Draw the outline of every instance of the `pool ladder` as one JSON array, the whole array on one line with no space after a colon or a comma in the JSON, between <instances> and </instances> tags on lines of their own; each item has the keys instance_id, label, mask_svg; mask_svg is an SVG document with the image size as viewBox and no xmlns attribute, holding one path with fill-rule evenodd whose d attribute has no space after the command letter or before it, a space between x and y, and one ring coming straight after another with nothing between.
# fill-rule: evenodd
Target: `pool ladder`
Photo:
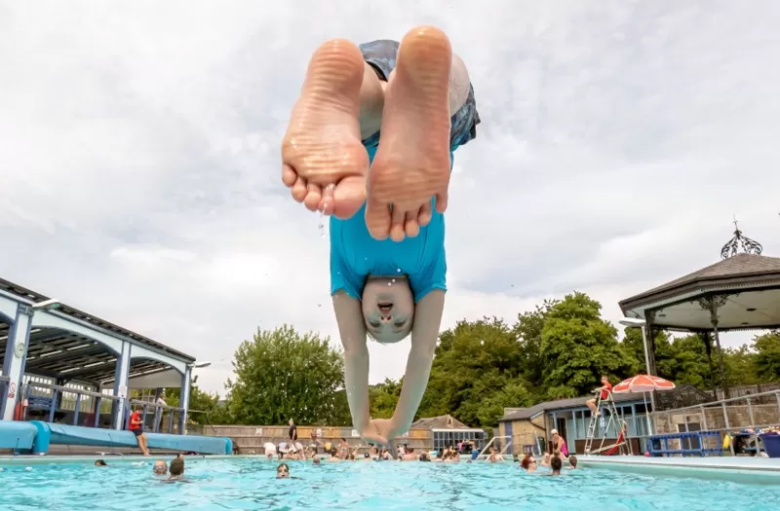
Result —
<instances>
[{"instance_id":1,"label":"pool ladder","mask_svg":"<svg viewBox=\"0 0 780 511\"><path fill-rule=\"evenodd\" d=\"M627 424L618 413L615 404L612 393L608 391L608 397L603 401L599 392L596 406L596 410L602 410L602 404L606 405L605 407L609 412L610 417L603 429L601 440L598 449L592 450L597 425L599 420L603 418L603 411L599 416L592 414L588 428L584 450L585 454L596 454L615 447L619 447L620 454L630 454L631 449L629 441L627 436L628 432ZM605 447L603 445L611 426L613 427L616 434L616 443Z\"/></svg>"}]
</instances>

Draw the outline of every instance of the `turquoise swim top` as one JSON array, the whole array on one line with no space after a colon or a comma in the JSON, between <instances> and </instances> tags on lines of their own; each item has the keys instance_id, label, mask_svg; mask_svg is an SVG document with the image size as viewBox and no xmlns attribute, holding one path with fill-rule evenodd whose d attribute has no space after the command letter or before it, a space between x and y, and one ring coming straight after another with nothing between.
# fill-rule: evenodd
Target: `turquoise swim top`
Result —
<instances>
[{"instance_id":1,"label":"turquoise swim top","mask_svg":"<svg viewBox=\"0 0 780 511\"><path fill-rule=\"evenodd\" d=\"M389 239L378 241L369 234L365 221L365 205L351 218L344 221L331 216L330 223L330 250L331 295L342 290L355 299L362 300L362 293L368 276L383 276L406 275L416 303L425 297L431 290L438 289L446 290L446 262L444 242L445 232L444 216L434 210L432 218L428 225L420 228L420 233L415 238L406 238L401 242L395 242ZM367 148L371 162L377 148Z\"/></svg>"}]
</instances>

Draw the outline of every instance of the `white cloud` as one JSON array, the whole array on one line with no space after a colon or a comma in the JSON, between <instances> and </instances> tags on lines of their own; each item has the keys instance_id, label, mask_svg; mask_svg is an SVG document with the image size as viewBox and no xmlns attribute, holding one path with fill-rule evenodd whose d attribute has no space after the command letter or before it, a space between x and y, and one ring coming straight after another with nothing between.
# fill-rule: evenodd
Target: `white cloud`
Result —
<instances>
[{"instance_id":1,"label":"white cloud","mask_svg":"<svg viewBox=\"0 0 780 511\"><path fill-rule=\"evenodd\" d=\"M717 261L720 245L729 238L732 214L737 214L746 233L764 243L767 255L779 254L777 195L780 183L775 139L780 129L779 70L769 64L780 49L780 37L772 24L780 7L769 0L752 3L749 10L735 3L603 1L351 2L304 1L273 4L246 1L103 4L91 2L0 3L0 215L1 275L216 364L201 374L200 384L221 391L233 349L258 326L271 327L286 322L335 336L328 294L327 239L322 238L318 220L289 199L279 180L279 142L310 53L322 39L339 36L359 41L400 37L413 24L434 23L446 29L470 70L483 122L477 139L458 152L447 225L451 288L444 326L463 318L497 315L510 319L547 297L581 289L599 299L609 320L619 319L618 300ZM408 342L391 347L372 345L372 380L402 375ZM726 337L727 344L746 340L745 335Z\"/></svg>"}]
</instances>

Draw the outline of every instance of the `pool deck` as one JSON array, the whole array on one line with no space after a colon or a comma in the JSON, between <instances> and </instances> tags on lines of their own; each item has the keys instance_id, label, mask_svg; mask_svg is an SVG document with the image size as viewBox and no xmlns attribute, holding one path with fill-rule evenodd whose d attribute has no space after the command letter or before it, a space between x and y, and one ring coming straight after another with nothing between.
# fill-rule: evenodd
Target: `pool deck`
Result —
<instances>
[{"instance_id":1,"label":"pool deck","mask_svg":"<svg viewBox=\"0 0 780 511\"><path fill-rule=\"evenodd\" d=\"M705 457L655 457L633 456L582 456L578 458L580 466L588 468L598 468L645 473L676 475L700 476L730 479L737 475L752 477L759 477L764 480L771 479L776 485L780 477L780 459L773 459L758 457L713 456Z\"/></svg>"}]
</instances>

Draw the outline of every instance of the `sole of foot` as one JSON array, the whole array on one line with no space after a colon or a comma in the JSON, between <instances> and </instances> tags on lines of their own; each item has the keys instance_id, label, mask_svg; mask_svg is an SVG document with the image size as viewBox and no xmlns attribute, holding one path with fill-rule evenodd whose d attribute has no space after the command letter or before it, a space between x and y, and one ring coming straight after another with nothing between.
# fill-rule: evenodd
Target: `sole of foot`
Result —
<instances>
[{"instance_id":1,"label":"sole of foot","mask_svg":"<svg viewBox=\"0 0 780 511\"><path fill-rule=\"evenodd\" d=\"M421 226L427 225L432 216L431 201L435 196L437 212L445 212L451 167L450 152L450 132L449 87L452 62L452 49L448 38L442 31L433 27L423 26L412 29L402 40L397 57L397 65L387 84L381 128L380 143L368 177L368 194L366 212L366 221L370 234L377 239L390 238L397 241L416 236Z\"/></svg>"},{"instance_id":2,"label":"sole of foot","mask_svg":"<svg viewBox=\"0 0 780 511\"><path fill-rule=\"evenodd\" d=\"M311 58L300 97L293 108L288 128L282 143L282 179L296 201L301 202L311 211L319 210L328 215L332 214L340 218L348 218L354 215L364 203L366 194L366 177L368 170L368 156L361 142L359 118L360 110L360 93L364 72L364 60L358 47L348 40L337 39L326 42L317 49Z\"/></svg>"}]
</instances>

